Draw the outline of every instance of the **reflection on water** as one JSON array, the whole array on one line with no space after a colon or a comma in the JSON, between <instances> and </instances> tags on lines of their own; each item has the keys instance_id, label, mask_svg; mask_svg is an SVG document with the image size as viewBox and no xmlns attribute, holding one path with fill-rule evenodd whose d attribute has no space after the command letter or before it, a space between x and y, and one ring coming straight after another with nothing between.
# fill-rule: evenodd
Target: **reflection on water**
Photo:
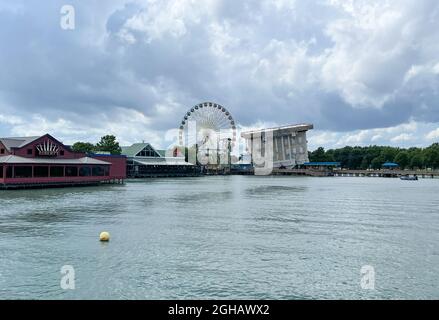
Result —
<instances>
[{"instance_id":1,"label":"reflection on water","mask_svg":"<svg viewBox=\"0 0 439 320\"><path fill-rule=\"evenodd\" d=\"M274 195L277 196L286 195L290 196L292 192L293 193L296 192L298 193L303 192L307 190L307 186L288 186L270 185L266 185L268 186L263 186L251 187L247 188L246 191L247 195L256 197L269 196L269 197Z\"/></svg>"},{"instance_id":2,"label":"reflection on water","mask_svg":"<svg viewBox=\"0 0 439 320\"><path fill-rule=\"evenodd\" d=\"M74 299L255 298L291 299L302 298L439 298L437 279L439 268L439 215L438 180L423 180L413 183L392 179L367 178L242 177L233 176L168 179L131 180L125 185L64 189L0 191L0 298ZM360 270L363 265L373 265L377 273L376 291L365 291L360 288ZM68 292L60 288L60 270L63 265L74 265L76 276L76 289ZM111 232L111 241L105 244L98 241L98 234L103 230Z\"/></svg>"}]
</instances>

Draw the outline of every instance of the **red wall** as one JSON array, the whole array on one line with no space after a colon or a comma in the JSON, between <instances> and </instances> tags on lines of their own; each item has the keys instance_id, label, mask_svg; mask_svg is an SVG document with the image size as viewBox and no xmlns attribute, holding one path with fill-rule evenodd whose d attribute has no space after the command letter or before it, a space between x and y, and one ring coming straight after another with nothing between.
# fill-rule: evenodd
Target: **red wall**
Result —
<instances>
[{"instance_id":1,"label":"red wall","mask_svg":"<svg viewBox=\"0 0 439 320\"><path fill-rule=\"evenodd\" d=\"M127 161L126 156L112 155L90 155L90 157L109 163L111 163L109 176L103 177L63 177L57 178L53 177L49 178L29 178L5 179L5 175L2 179L0 176L0 182L5 184L5 180L9 183L43 183L50 182L81 181L106 181L110 179L126 179L126 165ZM28 158L33 158L37 156L36 146L48 140L58 146L60 151L64 151L63 155L58 154L56 157L48 157L48 159L74 159L88 156L84 153L78 153L70 151L69 149L49 135L44 135L31 143L19 149L12 149L11 153L18 156ZM28 149L32 149L32 156L27 153ZM4 147L0 141L0 148ZM5 147L5 156L7 152ZM38 158L44 158L43 156Z\"/></svg>"},{"instance_id":2,"label":"red wall","mask_svg":"<svg viewBox=\"0 0 439 320\"><path fill-rule=\"evenodd\" d=\"M9 153L5 146L0 142L0 149L4 149L6 151L4 151L5 153L4 154L0 154L0 156L5 156L9 155Z\"/></svg>"},{"instance_id":3,"label":"red wall","mask_svg":"<svg viewBox=\"0 0 439 320\"><path fill-rule=\"evenodd\" d=\"M112 155L92 155L91 157L99 160L112 163L110 167L110 176L111 178L120 179L125 179L126 177L126 172L127 160L126 156Z\"/></svg>"},{"instance_id":4,"label":"red wall","mask_svg":"<svg viewBox=\"0 0 439 320\"><path fill-rule=\"evenodd\" d=\"M58 177L36 178L9 178L2 180L1 178L0 181L5 182L8 184L33 184L54 183L60 183L83 182L98 182L111 180L107 176L97 177L87 177L79 176L77 177Z\"/></svg>"}]
</instances>

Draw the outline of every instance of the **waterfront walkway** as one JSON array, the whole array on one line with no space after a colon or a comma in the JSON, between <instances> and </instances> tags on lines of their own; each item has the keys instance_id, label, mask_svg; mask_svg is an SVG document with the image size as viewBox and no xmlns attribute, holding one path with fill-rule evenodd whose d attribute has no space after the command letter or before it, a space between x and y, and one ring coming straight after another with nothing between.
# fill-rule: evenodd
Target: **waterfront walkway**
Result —
<instances>
[{"instance_id":1,"label":"waterfront walkway","mask_svg":"<svg viewBox=\"0 0 439 320\"><path fill-rule=\"evenodd\" d=\"M399 177L408 175L413 176L415 175L421 178L439 178L439 171L417 170L350 170L332 170L334 171L326 170L298 169L274 169L272 173L274 175L294 175L315 176L319 177L330 176L362 177Z\"/></svg>"}]
</instances>

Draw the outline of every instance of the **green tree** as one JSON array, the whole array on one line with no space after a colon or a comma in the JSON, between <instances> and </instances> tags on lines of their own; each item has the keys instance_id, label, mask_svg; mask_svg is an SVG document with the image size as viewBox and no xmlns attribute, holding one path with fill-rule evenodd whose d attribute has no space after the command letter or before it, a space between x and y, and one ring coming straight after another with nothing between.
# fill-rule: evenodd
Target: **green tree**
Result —
<instances>
[{"instance_id":1,"label":"green tree","mask_svg":"<svg viewBox=\"0 0 439 320\"><path fill-rule=\"evenodd\" d=\"M379 157L375 157L371 162L371 167L374 169L380 169L385 161L383 157L381 156L377 156Z\"/></svg>"},{"instance_id":2,"label":"green tree","mask_svg":"<svg viewBox=\"0 0 439 320\"><path fill-rule=\"evenodd\" d=\"M351 152L349 156L350 160L350 167L354 169L359 169L362 167L363 161L364 151L362 147L354 147Z\"/></svg>"},{"instance_id":3,"label":"green tree","mask_svg":"<svg viewBox=\"0 0 439 320\"><path fill-rule=\"evenodd\" d=\"M319 147L319 148L312 152L310 152L309 156L309 160L312 162L324 162L325 160L325 150L323 147Z\"/></svg>"},{"instance_id":4,"label":"green tree","mask_svg":"<svg viewBox=\"0 0 439 320\"><path fill-rule=\"evenodd\" d=\"M437 143L436 143L425 149L424 150L423 155L425 163L424 163L427 167L437 169L435 168L439 168L439 144Z\"/></svg>"},{"instance_id":5,"label":"green tree","mask_svg":"<svg viewBox=\"0 0 439 320\"><path fill-rule=\"evenodd\" d=\"M114 135L107 135L102 137L100 141L96 145L96 151L99 151L108 152L113 155L120 155L122 151L122 150Z\"/></svg>"},{"instance_id":6,"label":"green tree","mask_svg":"<svg viewBox=\"0 0 439 320\"><path fill-rule=\"evenodd\" d=\"M393 160L396 156L399 151L399 149L398 148L388 147L382 147L381 154L382 158L386 161L393 161Z\"/></svg>"},{"instance_id":7,"label":"green tree","mask_svg":"<svg viewBox=\"0 0 439 320\"><path fill-rule=\"evenodd\" d=\"M368 169L370 165L370 161L367 161L369 160L365 157L363 157L360 167L360 169L364 169L362 170Z\"/></svg>"},{"instance_id":8,"label":"green tree","mask_svg":"<svg viewBox=\"0 0 439 320\"><path fill-rule=\"evenodd\" d=\"M365 169L370 167L376 169L380 169L383 163L387 161L398 163L401 168L413 167L420 168L426 166L430 168L439 168L439 143L436 143L426 148L415 148L404 149L386 146L376 146L376 145L365 147L352 147L348 146L337 149L331 149L326 151L321 147L312 152L309 152L310 161L335 161L340 162L343 167L351 169Z\"/></svg>"},{"instance_id":9,"label":"green tree","mask_svg":"<svg viewBox=\"0 0 439 320\"><path fill-rule=\"evenodd\" d=\"M400 151L395 157L393 161L399 165L401 169L403 169L407 167L410 163L409 156L407 152L408 151Z\"/></svg>"},{"instance_id":10,"label":"green tree","mask_svg":"<svg viewBox=\"0 0 439 320\"><path fill-rule=\"evenodd\" d=\"M77 152L91 153L94 152L95 148L96 147L92 144L87 142L76 142L71 146L72 151Z\"/></svg>"},{"instance_id":11,"label":"green tree","mask_svg":"<svg viewBox=\"0 0 439 320\"><path fill-rule=\"evenodd\" d=\"M412 158L410 163L410 167L413 169L418 169L423 167L424 163L424 161L421 155L422 154L415 154Z\"/></svg>"}]
</instances>

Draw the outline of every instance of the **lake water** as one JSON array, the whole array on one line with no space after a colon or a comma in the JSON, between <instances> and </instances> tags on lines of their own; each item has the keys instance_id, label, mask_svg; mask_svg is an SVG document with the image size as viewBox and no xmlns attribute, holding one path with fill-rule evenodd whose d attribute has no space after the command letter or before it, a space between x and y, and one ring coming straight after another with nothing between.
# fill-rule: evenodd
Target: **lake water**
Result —
<instances>
[{"instance_id":1,"label":"lake water","mask_svg":"<svg viewBox=\"0 0 439 320\"><path fill-rule=\"evenodd\" d=\"M154 179L140 181L129 181L124 185L63 189L15 191L0 191L0 299L207 299L219 298L254 299L366 299L389 298L439 299L439 180L425 179L416 182L381 178L336 178L220 176L216 177ZM62 265L73 265L75 273L75 290L63 290L60 285ZM365 264L374 268L376 290L365 290L359 285L362 278L360 270ZM98 242L99 232L106 230L112 235L109 243Z\"/></svg>"}]
</instances>

